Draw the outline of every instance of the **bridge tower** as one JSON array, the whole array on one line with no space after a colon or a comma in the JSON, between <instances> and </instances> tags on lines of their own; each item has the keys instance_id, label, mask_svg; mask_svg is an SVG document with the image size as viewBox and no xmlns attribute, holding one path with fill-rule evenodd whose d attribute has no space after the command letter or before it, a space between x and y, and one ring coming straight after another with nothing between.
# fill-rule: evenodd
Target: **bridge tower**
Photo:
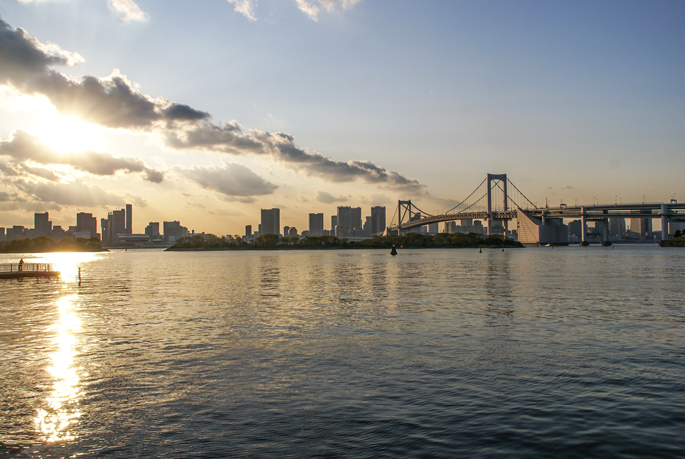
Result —
<instances>
[{"instance_id":1,"label":"bridge tower","mask_svg":"<svg viewBox=\"0 0 685 459\"><path fill-rule=\"evenodd\" d=\"M508 211L508 197L507 186L508 182L506 174L493 174L487 173L487 194L488 232L488 236L492 234L492 183L499 181L502 185L501 187L503 191L503 211ZM505 233L505 238L508 230L508 220L503 220L503 224Z\"/></svg>"}]
</instances>

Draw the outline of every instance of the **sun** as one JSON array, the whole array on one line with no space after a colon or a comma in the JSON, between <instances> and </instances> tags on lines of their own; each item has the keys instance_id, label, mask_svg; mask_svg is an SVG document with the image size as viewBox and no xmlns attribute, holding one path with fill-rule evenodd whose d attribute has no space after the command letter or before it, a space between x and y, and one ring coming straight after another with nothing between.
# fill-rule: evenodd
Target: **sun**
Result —
<instances>
[{"instance_id":1,"label":"sun","mask_svg":"<svg viewBox=\"0 0 685 459\"><path fill-rule=\"evenodd\" d=\"M41 140L51 147L57 153L74 152L97 149L99 143L98 138L98 127L75 118L55 114L44 121L38 129Z\"/></svg>"}]
</instances>

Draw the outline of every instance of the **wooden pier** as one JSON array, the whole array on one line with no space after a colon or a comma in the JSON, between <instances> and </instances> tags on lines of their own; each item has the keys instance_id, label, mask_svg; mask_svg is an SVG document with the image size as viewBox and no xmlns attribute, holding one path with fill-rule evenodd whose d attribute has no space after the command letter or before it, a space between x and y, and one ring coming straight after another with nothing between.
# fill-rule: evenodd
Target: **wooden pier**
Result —
<instances>
[{"instance_id":1,"label":"wooden pier","mask_svg":"<svg viewBox=\"0 0 685 459\"><path fill-rule=\"evenodd\" d=\"M10 264L0 264L0 279L7 279L31 277L48 277L59 276L61 272L52 270L52 264L48 263L12 263Z\"/></svg>"}]
</instances>

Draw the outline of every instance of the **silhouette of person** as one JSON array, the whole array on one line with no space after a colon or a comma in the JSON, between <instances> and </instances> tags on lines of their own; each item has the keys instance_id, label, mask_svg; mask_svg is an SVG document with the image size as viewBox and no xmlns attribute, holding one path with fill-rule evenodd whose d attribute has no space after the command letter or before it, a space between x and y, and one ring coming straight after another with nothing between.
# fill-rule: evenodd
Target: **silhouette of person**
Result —
<instances>
[{"instance_id":1,"label":"silhouette of person","mask_svg":"<svg viewBox=\"0 0 685 459\"><path fill-rule=\"evenodd\" d=\"M19 271L22 271L23 270L23 266L24 262L23 257L21 260L20 258L19 267Z\"/></svg>"}]
</instances>

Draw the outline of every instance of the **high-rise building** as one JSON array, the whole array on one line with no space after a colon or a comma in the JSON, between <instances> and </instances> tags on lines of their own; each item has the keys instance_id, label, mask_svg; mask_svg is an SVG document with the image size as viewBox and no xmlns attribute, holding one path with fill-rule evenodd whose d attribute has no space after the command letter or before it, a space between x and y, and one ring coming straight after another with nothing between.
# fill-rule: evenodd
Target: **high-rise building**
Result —
<instances>
[{"instance_id":1,"label":"high-rise building","mask_svg":"<svg viewBox=\"0 0 685 459\"><path fill-rule=\"evenodd\" d=\"M289 235L290 226L284 226L283 231L283 237L288 237Z\"/></svg>"},{"instance_id":2,"label":"high-rise building","mask_svg":"<svg viewBox=\"0 0 685 459\"><path fill-rule=\"evenodd\" d=\"M149 222L148 226L145 229L145 234L151 237L158 236L160 236L159 226L159 222Z\"/></svg>"},{"instance_id":3,"label":"high-rise building","mask_svg":"<svg viewBox=\"0 0 685 459\"><path fill-rule=\"evenodd\" d=\"M337 228L336 235L342 237L353 236L355 231L362 229L361 207L354 208L347 206L339 206L337 209Z\"/></svg>"},{"instance_id":4,"label":"high-rise building","mask_svg":"<svg viewBox=\"0 0 685 459\"><path fill-rule=\"evenodd\" d=\"M309 213L309 236L323 236L323 227L324 213Z\"/></svg>"},{"instance_id":5,"label":"high-rise building","mask_svg":"<svg viewBox=\"0 0 685 459\"><path fill-rule=\"evenodd\" d=\"M187 228L181 226L179 221L173 221L171 222L163 222L163 233L165 243L172 243L188 234Z\"/></svg>"},{"instance_id":6,"label":"high-rise building","mask_svg":"<svg viewBox=\"0 0 685 459\"><path fill-rule=\"evenodd\" d=\"M336 233L336 228L338 224L338 219L337 215L333 215L332 217L331 215L331 226L330 235L335 235Z\"/></svg>"},{"instance_id":7,"label":"high-rise building","mask_svg":"<svg viewBox=\"0 0 685 459\"><path fill-rule=\"evenodd\" d=\"M274 234L278 235L280 232L280 209L276 208L270 209L261 209L261 227L260 234Z\"/></svg>"},{"instance_id":8,"label":"high-rise building","mask_svg":"<svg viewBox=\"0 0 685 459\"><path fill-rule=\"evenodd\" d=\"M79 212L81 213L77 213L77 220L76 231L80 233L88 232L90 234L89 237L98 237L97 230L97 219L90 213Z\"/></svg>"},{"instance_id":9,"label":"high-rise building","mask_svg":"<svg viewBox=\"0 0 685 459\"><path fill-rule=\"evenodd\" d=\"M288 236L291 237L297 237L298 235L296 227L289 227Z\"/></svg>"},{"instance_id":10,"label":"high-rise building","mask_svg":"<svg viewBox=\"0 0 685 459\"><path fill-rule=\"evenodd\" d=\"M642 240L646 237L648 233L652 232L652 218L631 218L630 231L638 235Z\"/></svg>"},{"instance_id":11,"label":"high-rise building","mask_svg":"<svg viewBox=\"0 0 685 459\"><path fill-rule=\"evenodd\" d=\"M6 236L5 232L5 228L4 227L0 227L0 241L4 241Z\"/></svg>"},{"instance_id":12,"label":"high-rise building","mask_svg":"<svg viewBox=\"0 0 685 459\"><path fill-rule=\"evenodd\" d=\"M371 208L371 228L370 230L372 235L375 234L384 232L386 228L386 210L384 206L377 206Z\"/></svg>"},{"instance_id":13,"label":"high-rise building","mask_svg":"<svg viewBox=\"0 0 685 459\"><path fill-rule=\"evenodd\" d=\"M44 236L48 236L52 227L52 222L49 221L49 217L48 212L43 213L34 213L34 230L33 237Z\"/></svg>"},{"instance_id":14,"label":"high-rise building","mask_svg":"<svg viewBox=\"0 0 685 459\"><path fill-rule=\"evenodd\" d=\"M610 236L617 237L621 239L625 238L626 229L625 218L613 217L615 218L609 218L609 232Z\"/></svg>"},{"instance_id":15,"label":"high-rise building","mask_svg":"<svg viewBox=\"0 0 685 459\"><path fill-rule=\"evenodd\" d=\"M102 239L103 246L113 246L119 244L118 234L126 235L126 211L122 209L123 210L116 210L109 213L107 219L101 219Z\"/></svg>"},{"instance_id":16,"label":"high-rise building","mask_svg":"<svg viewBox=\"0 0 685 459\"><path fill-rule=\"evenodd\" d=\"M132 205L130 204L126 204L126 216L125 233L128 234L133 234L132 225Z\"/></svg>"},{"instance_id":17,"label":"high-rise building","mask_svg":"<svg viewBox=\"0 0 685 459\"><path fill-rule=\"evenodd\" d=\"M245 228L245 236L247 237L252 236L252 226L250 225L246 225Z\"/></svg>"}]
</instances>

